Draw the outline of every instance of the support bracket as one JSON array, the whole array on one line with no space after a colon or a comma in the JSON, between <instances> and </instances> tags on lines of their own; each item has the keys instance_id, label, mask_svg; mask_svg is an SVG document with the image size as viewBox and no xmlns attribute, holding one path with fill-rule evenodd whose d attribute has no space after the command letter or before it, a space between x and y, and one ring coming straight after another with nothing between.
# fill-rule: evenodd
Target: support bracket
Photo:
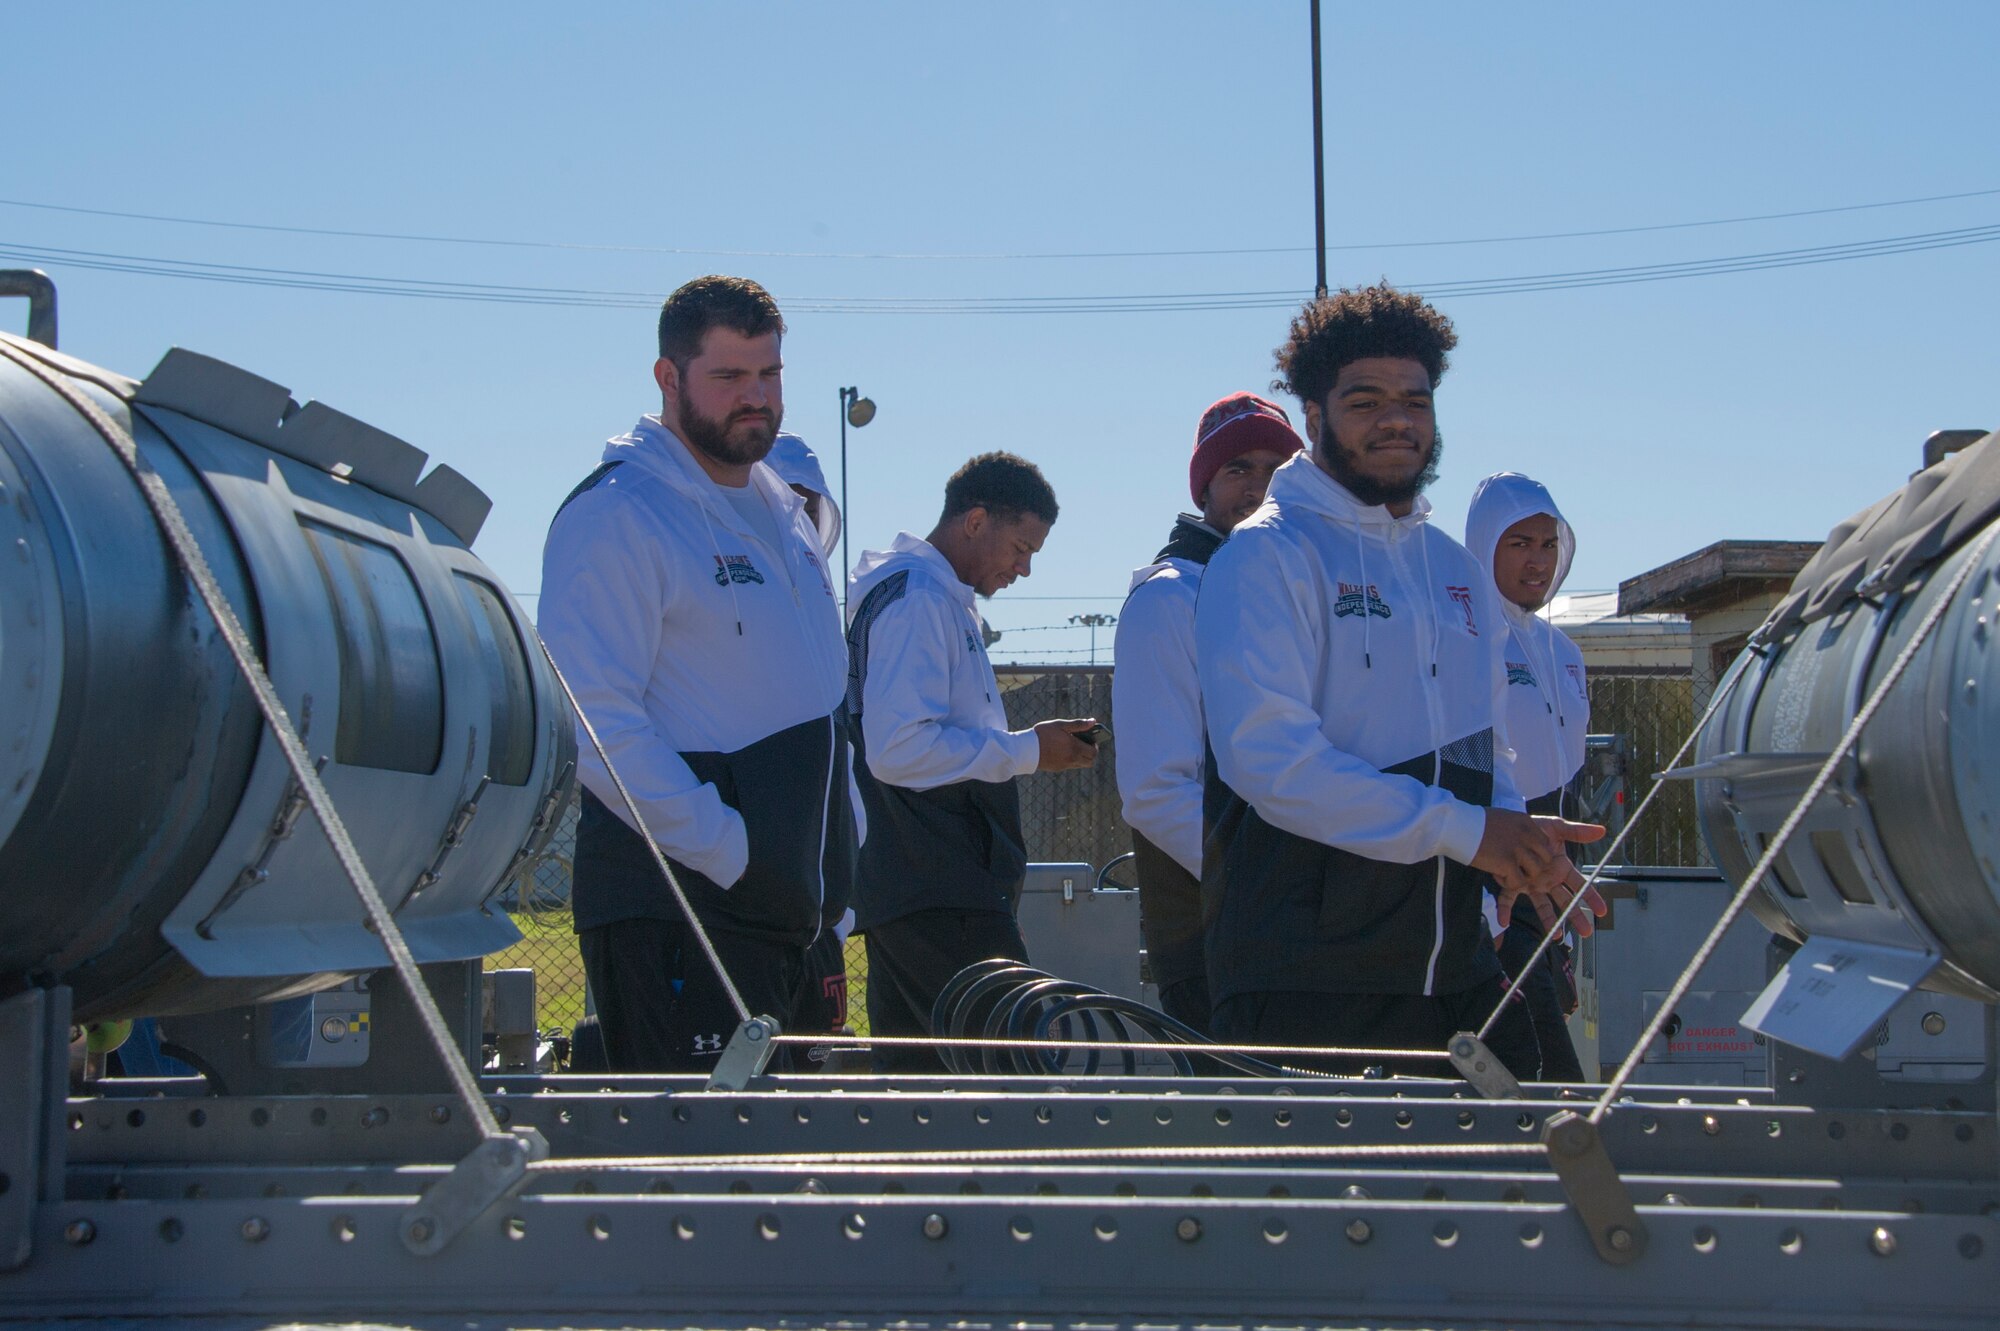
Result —
<instances>
[{"instance_id":1,"label":"support bracket","mask_svg":"<svg viewBox=\"0 0 2000 1331\"><path fill-rule=\"evenodd\" d=\"M1469 1032L1460 1032L1452 1037L1448 1049L1452 1064L1471 1086L1487 1100L1516 1099L1523 1095L1522 1086L1499 1058L1475 1035Z\"/></svg>"},{"instance_id":2,"label":"support bracket","mask_svg":"<svg viewBox=\"0 0 2000 1331\"><path fill-rule=\"evenodd\" d=\"M24 1267L32 1257L35 1216L40 1204L63 1201L67 1144L66 1122L69 1059L70 991L66 988L27 990L0 1002L0 1125L0 1175L8 1184L0 1193L0 1272Z\"/></svg>"},{"instance_id":3,"label":"support bracket","mask_svg":"<svg viewBox=\"0 0 2000 1331\"><path fill-rule=\"evenodd\" d=\"M1596 1125L1572 1111L1564 1111L1549 1118L1542 1136L1552 1165L1576 1214L1585 1226L1600 1257L1609 1264L1623 1266L1643 1255L1650 1237L1606 1151Z\"/></svg>"},{"instance_id":4,"label":"support bracket","mask_svg":"<svg viewBox=\"0 0 2000 1331\"><path fill-rule=\"evenodd\" d=\"M401 1215L398 1228L405 1248L420 1256L434 1255L525 1181L528 1163L548 1158L549 1145L537 1129L516 1127L505 1136L486 1138L456 1165L450 1173L432 1185L418 1201Z\"/></svg>"},{"instance_id":5,"label":"support bracket","mask_svg":"<svg viewBox=\"0 0 2000 1331\"><path fill-rule=\"evenodd\" d=\"M751 1079L763 1072L776 1048L773 1038L782 1032L777 1021L767 1015L748 1019L740 1025L721 1054L705 1088L710 1090L743 1091Z\"/></svg>"}]
</instances>

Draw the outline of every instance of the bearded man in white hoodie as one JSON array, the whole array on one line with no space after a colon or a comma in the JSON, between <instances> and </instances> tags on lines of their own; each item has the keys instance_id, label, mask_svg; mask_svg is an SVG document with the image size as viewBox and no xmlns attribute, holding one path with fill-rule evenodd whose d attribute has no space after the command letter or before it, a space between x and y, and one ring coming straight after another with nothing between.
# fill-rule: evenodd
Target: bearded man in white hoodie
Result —
<instances>
[{"instance_id":1,"label":"bearded man in white hoodie","mask_svg":"<svg viewBox=\"0 0 2000 1331\"><path fill-rule=\"evenodd\" d=\"M833 582L801 500L765 463L782 418L782 316L764 288L745 279L713 276L686 283L663 304L654 374L663 408L605 446L602 463L558 510L545 549L539 629L639 813L637 823L588 735L578 726L581 802L572 898L574 922L613 1071L702 1071L711 1066L742 1019L730 987L752 1015L788 1022L809 947L849 895L856 838L841 701L846 677L845 644ZM694 911L686 918L637 827L665 853ZM715 948L728 984L708 957L703 937Z\"/></svg>"},{"instance_id":2,"label":"bearded man in white hoodie","mask_svg":"<svg viewBox=\"0 0 2000 1331\"><path fill-rule=\"evenodd\" d=\"M887 551L864 551L850 581L848 714L860 758L857 773L868 831L855 884L856 929L866 937L870 1033L893 1037L931 1035L931 1007L944 987L964 967L992 958L1029 959L1014 917L1027 863L1016 778L1032 773L1089 767L1097 750L1080 736L1097 725L1093 719L1055 719L1010 732L975 602L1027 576L1059 512L1054 492L1034 464L1005 452L974 457L949 478L942 515L927 538L901 532ZM878 1047L874 1065L884 1072L940 1072L942 1061L919 1047Z\"/></svg>"},{"instance_id":3,"label":"bearded man in white hoodie","mask_svg":"<svg viewBox=\"0 0 2000 1331\"><path fill-rule=\"evenodd\" d=\"M1485 566L1499 595L1507 626L1508 737L1515 754L1513 777L1530 813L1567 816L1576 811L1575 780L1585 761L1590 708L1583 656L1578 645L1537 612L1557 594L1574 562L1575 536L1545 486L1523 475L1506 471L1484 478L1474 491L1467 518L1466 546ZM1570 950L1563 940L1551 947L1521 986L1539 1044L1543 1080L1580 1082L1585 1076L1565 1023L1566 1007L1574 1005L1574 982L1568 970ZM1539 945L1548 925L1531 903L1518 902L1498 945L1506 973L1518 976Z\"/></svg>"},{"instance_id":4,"label":"bearded man in white hoodie","mask_svg":"<svg viewBox=\"0 0 2000 1331\"><path fill-rule=\"evenodd\" d=\"M1523 813L1505 732L1504 616L1490 578L1458 542L1428 524L1423 492L1440 460L1433 394L1457 338L1448 320L1419 298L1383 285L1317 299L1302 309L1277 357L1281 385L1301 398L1310 450L1275 472L1264 507L1237 527L1205 572L1196 614L1197 665L1213 760L1206 789L1203 891L1213 1035L1227 1042L1441 1051L1457 1030L1478 1029L1502 997L1501 971L1482 910L1482 882L1496 883L1502 921L1521 896L1558 911L1582 885L1564 842L1594 840L1603 829ZM1488 1040L1516 1076L1535 1077L1539 1056L1525 1011L1510 1003ZM1328 1068L1381 1064L1395 1071L1437 1074L1439 1062L1371 1057L1322 1060Z\"/></svg>"},{"instance_id":5,"label":"bearded man in white hoodie","mask_svg":"<svg viewBox=\"0 0 2000 1331\"><path fill-rule=\"evenodd\" d=\"M1200 419L1190 460L1188 488L1199 512L1181 514L1153 563L1136 570L1117 625L1112 696L1121 737L1115 772L1125 819L1132 832L1146 954L1163 1012L1205 1032L1209 1018L1200 899L1204 730L1195 660L1194 613L1202 572L1229 532L1261 504L1275 468L1305 447L1282 408L1254 394L1239 391L1212 404Z\"/></svg>"}]
</instances>

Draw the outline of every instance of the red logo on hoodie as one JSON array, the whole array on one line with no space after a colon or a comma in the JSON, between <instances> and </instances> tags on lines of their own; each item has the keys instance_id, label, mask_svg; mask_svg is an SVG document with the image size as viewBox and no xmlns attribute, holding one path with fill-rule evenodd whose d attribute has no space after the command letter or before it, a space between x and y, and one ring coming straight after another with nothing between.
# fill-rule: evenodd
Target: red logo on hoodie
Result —
<instances>
[{"instance_id":1,"label":"red logo on hoodie","mask_svg":"<svg viewBox=\"0 0 2000 1331\"><path fill-rule=\"evenodd\" d=\"M1480 636L1475 617L1473 596L1470 587L1447 585L1445 589L1451 600L1458 604L1464 616L1466 631L1474 637Z\"/></svg>"}]
</instances>

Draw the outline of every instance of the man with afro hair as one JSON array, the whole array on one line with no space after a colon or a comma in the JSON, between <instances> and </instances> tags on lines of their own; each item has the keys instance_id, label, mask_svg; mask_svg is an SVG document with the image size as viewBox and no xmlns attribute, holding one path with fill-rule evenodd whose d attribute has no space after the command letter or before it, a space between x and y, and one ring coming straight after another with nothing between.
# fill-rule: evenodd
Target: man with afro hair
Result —
<instances>
[{"instance_id":1,"label":"man with afro hair","mask_svg":"<svg viewBox=\"0 0 2000 1331\"><path fill-rule=\"evenodd\" d=\"M1203 899L1214 1036L1228 1042L1441 1051L1457 1030L1478 1030L1503 994L1503 978L1481 907L1484 880L1497 884L1501 919L1524 897L1551 919L1582 886L1564 843L1595 840L1602 828L1525 814L1504 729L1506 624L1491 579L1459 543L1429 523L1424 492L1440 459L1433 395L1457 338L1448 319L1419 297L1384 284L1317 298L1302 309L1277 355L1278 387L1300 398L1309 448L1275 472L1264 507L1237 527L1209 564L1196 610L1195 651L1211 750L1204 799ZM1538 1075L1536 1038L1520 1005L1512 1003L1487 1038L1495 1053L1521 1078ZM1439 1073L1438 1061L1364 1057L1318 1061L1335 1070L1380 1063L1400 1072Z\"/></svg>"}]
</instances>

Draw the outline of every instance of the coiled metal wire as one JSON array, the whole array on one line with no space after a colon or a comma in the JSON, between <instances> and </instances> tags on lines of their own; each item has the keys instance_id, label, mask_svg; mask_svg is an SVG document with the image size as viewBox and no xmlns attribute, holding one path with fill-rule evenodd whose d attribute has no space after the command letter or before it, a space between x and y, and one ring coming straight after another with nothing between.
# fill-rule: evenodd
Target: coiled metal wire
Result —
<instances>
[{"instance_id":1,"label":"coiled metal wire","mask_svg":"<svg viewBox=\"0 0 2000 1331\"><path fill-rule=\"evenodd\" d=\"M1179 1076L1213 1075L1198 1069L1198 1062L1262 1078L1326 1077L1330 1075L1270 1062L1220 1046L1199 1031L1143 1003L1060 978L1017 961L995 958L965 967L940 992L930 1015L936 1051L953 1074L1038 1076L1095 1075L1110 1052L1126 1076L1138 1076L1138 1055L1145 1046L1188 1046L1163 1050ZM997 1044L958 1046L949 1042L964 1039L1022 1041L1017 1047ZM1134 1048L1103 1048L1127 1043Z\"/></svg>"}]
</instances>

